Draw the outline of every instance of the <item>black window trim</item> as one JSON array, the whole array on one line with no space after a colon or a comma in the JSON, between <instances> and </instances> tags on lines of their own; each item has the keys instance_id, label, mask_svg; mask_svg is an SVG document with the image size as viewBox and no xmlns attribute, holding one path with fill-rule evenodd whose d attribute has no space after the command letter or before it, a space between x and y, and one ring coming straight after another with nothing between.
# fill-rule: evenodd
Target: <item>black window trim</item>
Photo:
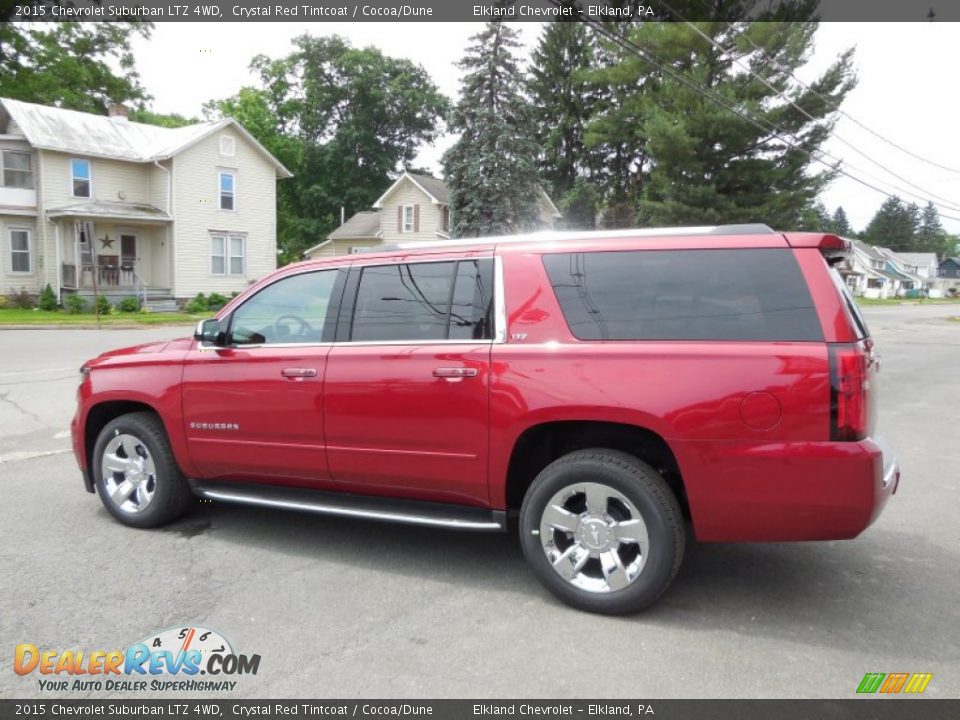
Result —
<instances>
[{"instance_id":1,"label":"black window trim","mask_svg":"<svg viewBox=\"0 0 960 720\"><path fill-rule=\"evenodd\" d=\"M331 329L324 327L324 336L331 335L335 338L340 315L340 308L350 267L348 264L331 267L312 267L299 272L284 275L258 289L257 292L244 299L243 303L234 308L224 320L226 324L224 335L226 339L226 348L248 350L266 348L272 349L279 348L295 348L331 346L334 340L324 340L317 342L264 343L237 344L232 342L232 335L234 318L237 311L265 290L284 280L303 275L333 271L337 273L331 293L327 311L327 319L333 319L334 323ZM225 346L202 346L198 349L217 350L223 350Z\"/></svg>"},{"instance_id":2,"label":"black window trim","mask_svg":"<svg viewBox=\"0 0 960 720\"><path fill-rule=\"evenodd\" d=\"M503 307L501 258L490 253L451 256L439 258L427 256L405 256L379 262L362 263L356 262L351 265L343 295L334 343L337 346L367 346L458 345L499 344L505 341L505 322L500 318L505 318L505 308ZM471 339L434 339L370 340L356 341L350 340L361 274L365 268L434 263L453 263L453 283L451 287L451 298L453 293L459 262L472 262L482 260L493 260L492 316L494 320L490 338L477 340ZM449 335L449 302L447 331Z\"/></svg>"}]
</instances>

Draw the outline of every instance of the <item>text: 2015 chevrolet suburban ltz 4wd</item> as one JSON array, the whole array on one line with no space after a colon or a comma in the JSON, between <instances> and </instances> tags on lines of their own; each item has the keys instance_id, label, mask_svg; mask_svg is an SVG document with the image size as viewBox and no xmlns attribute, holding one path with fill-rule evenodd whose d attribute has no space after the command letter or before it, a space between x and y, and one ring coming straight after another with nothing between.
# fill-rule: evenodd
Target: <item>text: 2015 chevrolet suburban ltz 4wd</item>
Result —
<instances>
[{"instance_id":1,"label":"text: 2015 chevrolet suburban ltz 4wd","mask_svg":"<svg viewBox=\"0 0 960 720\"><path fill-rule=\"evenodd\" d=\"M683 558L686 517L699 541L778 541L853 538L871 524L899 483L899 471L888 448L873 435L874 384L879 362L862 317L831 264L850 250L848 242L832 235L774 232L764 225L561 234L415 244L288 266L257 283L186 339L109 352L85 364L71 435L87 486L119 521L138 528L160 525L182 514L195 494L215 500L468 530L501 530L516 515L524 554L539 579L561 599L582 609L613 613L637 610L654 602L670 584Z\"/></svg>"}]
</instances>

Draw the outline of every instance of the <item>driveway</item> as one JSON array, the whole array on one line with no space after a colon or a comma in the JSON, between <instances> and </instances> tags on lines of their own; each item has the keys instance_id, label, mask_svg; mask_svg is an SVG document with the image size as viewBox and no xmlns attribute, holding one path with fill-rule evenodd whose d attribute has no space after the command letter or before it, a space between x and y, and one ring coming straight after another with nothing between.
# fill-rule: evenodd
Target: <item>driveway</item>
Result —
<instances>
[{"instance_id":1,"label":"driveway","mask_svg":"<svg viewBox=\"0 0 960 720\"><path fill-rule=\"evenodd\" d=\"M201 503L185 519L161 531L134 531L112 521L94 496L84 493L66 433L81 361L107 348L185 335L188 327L125 331L63 330L0 331L0 482L6 511L0 534L0 697L39 697L36 675L19 679L9 667L14 645L27 642L54 649L109 649L127 646L162 628L197 624L222 631L241 652L261 654L260 672L239 682L234 697L633 697L851 697L865 672L934 672L927 696L960 698L960 626L956 621L960 582L960 445L958 438L960 324L944 317L959 314L957 306L913 306L865 310L883 356L881 428L897 448L904 474L899 491L877 523L855 541L757 545L691 545L677 581L654 609L632 618L606 618L573 611L552 600L526 569L513 536L476 535ZM76 692L67 697L104 697L113 693Z\"/></svg>"}]
</instances>

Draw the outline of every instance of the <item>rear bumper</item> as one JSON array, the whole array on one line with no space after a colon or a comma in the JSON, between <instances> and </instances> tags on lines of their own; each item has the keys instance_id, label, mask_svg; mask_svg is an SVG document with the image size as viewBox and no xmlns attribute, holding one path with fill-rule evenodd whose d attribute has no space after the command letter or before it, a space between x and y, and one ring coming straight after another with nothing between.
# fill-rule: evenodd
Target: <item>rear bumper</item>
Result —
<instances>
[{"instance_id":1,"label":"rear bumper","mask_svg":"<svg viewBox=\"0 0 960 720\"><path fill-rule=\"evenodd\" d=\"M702 442L681 443L677 448L697 539L710 542L832 540L856 537L878 518L900 481L900 468L890 445L881 437L872 437L858 442L771 443L766 444Z\"/></svg>"},{"instance_id":2,"label":"rear bumper","mask_svg":"<svg viewBox=\"0 0 960 720\"><path fill-rule=\"evenodd\" d=\"M890 497L897 492L901 472L900 467L893 449L881 435L863 441L873 443L880 452L882 470L879 481L875 487L875 497L874 508L867 526L873 523L881 513Z\"/></svg>"}]
</instances>

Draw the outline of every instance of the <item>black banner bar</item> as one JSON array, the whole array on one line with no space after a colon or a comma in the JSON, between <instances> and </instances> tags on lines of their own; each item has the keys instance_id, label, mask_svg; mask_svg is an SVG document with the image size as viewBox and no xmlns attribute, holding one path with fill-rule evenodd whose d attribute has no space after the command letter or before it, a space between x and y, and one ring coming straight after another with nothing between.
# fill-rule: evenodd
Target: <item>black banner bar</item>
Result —
<instances>
[{"instance_id":1,"label":"black banner bar","mask_svg":"<svg viewBox=\"0 0 960 720\"><path fill-rule=\"evenodd\" d=\"M495 20L537 22L584 19L594 21L640 22L645 21L677 21L672 12L681 12L683 20L743 20L739 15L717 16L714 2L683 3L673 0L206 0L12 0L12 11L4 11L13 21L113 21L146 20L154 22L345 22L484 21ZM960 21L960 2L951 0L819 0L818 13L823 21L894 21L927 22ZM777 19L789 19L789 12L777 15L777 9L784 0L763 0L755 3L750 15L751 19L763 19L773 12Z\"/></svg>"},{"instance_id":2,"label":"black banner bar","mask_svg":"<svg viewBox=\"0 0 960 720\"><path fill-rule=\"evenodd\" d=\"M665 720L814 720L954 720L960 716L960 700L907 699L795 700L389 700L235 700L211 697L198 699L150 700L0 700L0 716L6 720L18 718L41 720L69 718L133 718L152 717L190 719L310 718L429 718L433 720L455 720L509 718L564 720L592 718L603 720L626 717Z\"/></svg>"}]
</instances>

